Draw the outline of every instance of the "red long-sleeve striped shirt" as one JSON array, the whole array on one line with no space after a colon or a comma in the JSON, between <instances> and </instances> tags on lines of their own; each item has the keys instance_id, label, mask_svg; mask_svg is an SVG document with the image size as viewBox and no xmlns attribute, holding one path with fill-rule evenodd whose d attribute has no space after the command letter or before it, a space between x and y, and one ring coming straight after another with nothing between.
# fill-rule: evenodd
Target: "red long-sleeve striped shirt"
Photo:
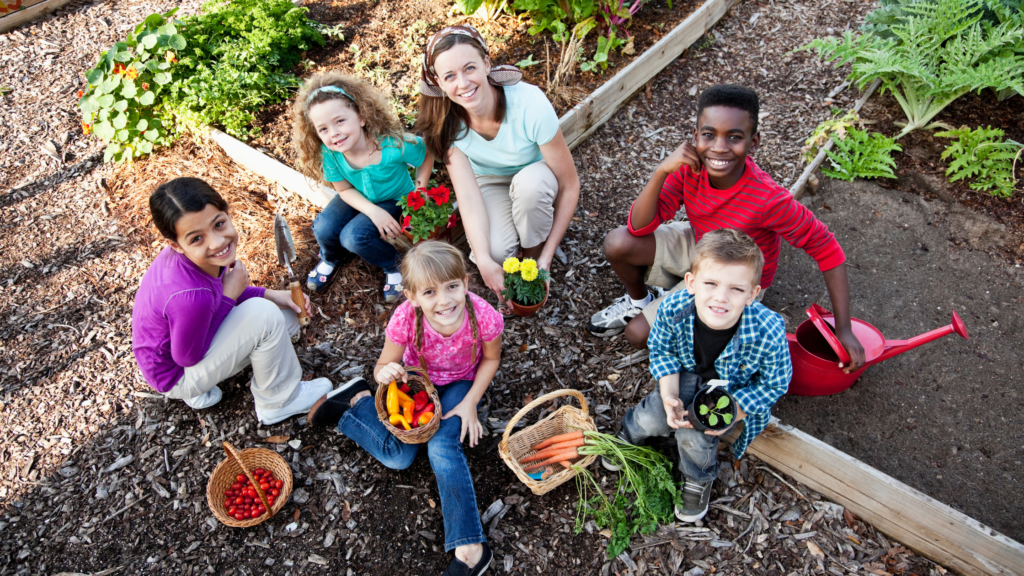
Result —
<instances>
[{"instance_id":1,"label":"red long-sleeve striped shirt","mask_svg":"<svg viewBox=\"0 0 1024 576\"><path fill-rule=\"evenodd\" d=\"M761 249L765 260L761 280L762 289L772 285L777 269L781 238L785 238L792 246L802 249L816 261L821 271L827 271L845 262L845 254L832 233L810 210L795 200L787 190L778 185L748 157L745 162L744 174L736 184L727 190L718 190L711 187L705 169L697 175L685 164L667 179L660 194L657 214L650 224L638 230L633 228L631 221L632 207L626 224L633 235L644 236L652 233L661 223L672 219L681 205L685 206L686 214L698 240L707 232L717 229L732 228L740 230L751 236Z\"/></svg>"}]
</instances>

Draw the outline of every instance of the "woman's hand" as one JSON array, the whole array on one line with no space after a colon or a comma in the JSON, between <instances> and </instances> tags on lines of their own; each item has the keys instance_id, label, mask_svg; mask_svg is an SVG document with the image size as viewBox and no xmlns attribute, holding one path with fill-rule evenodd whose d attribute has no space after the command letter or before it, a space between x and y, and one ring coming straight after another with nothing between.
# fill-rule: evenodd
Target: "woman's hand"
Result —
<instances>
[{"instance_id":1,"label":"woman's hand","mask_svg":"<svg viewBox=\"0 0 1024 576\"><path fill-rule=\"evenodd\" d=\"M249 285L250 281L249 276L244 264L241 260L237 260L225 270L222 276L222 284L223 294L233 300L237 300L243 292Z\"/></svg>"},{"instance_id":2,"label":"woman's hand","mask_svg":"<svg viewBox=\"0 0 1024 576\"><path fill-rule=\"evenodd\" d=\"M381 367L376 373L375 376L376 381L380 384L388 384L393 381L398 381L407 382L407 375L403 366L396 362L391 362Z\"/></svg>"},{"instance_id":3,"label":"woman's hand","mask_svg":"<svg viewBox=\"0 0 1024 576\"><path fill-rule=\"evenodd\" d=\"M504 305L504 300L501 294L505 287L505 277L502 265L495 262L488 257L481 257L478 263L478 268L485 285L495 293L499 301L499 305Z\"/></svg>"},{"instance_id":4,"label":"woman's hand","mask_svg":"<svg viewBox=\"0 0 1024 576\"><path fill-rule=\"evenodd\" d=\"M468 431L469 437L469 447L475 447L483 434L483 427L478 418L476 403L471 403L464 400L450 411L442 416L442 420L457 416L461 418L462 425L459 439L460 443L464 440Z\"/></svg>"},{"instance_id":5,"label":"woman's hand","mask_svg":"<svg viewBox=\"0 0 1024 576\"><path fill-rule=\"evenodd\" d=\"M267 290L264 295L264 298L272 302L282 309L290 309L297 314L301 313L299 306L292 301L291 291L287 290ZM304 293L304 308L307 315L312 316L311 305L310 300L308 295Z\"/></svg>"},{"instance_id":6,"label":"woman's hand","mask_svg":"<svg viewBox=\"0 0 1024 576\"><path fill-rule=\"evenodd\" d=\"M375 209L370 211L366 214L371 220L377 228L382 238L391 239L393 240L402 234L401 225L385 210L375 206Z\"/></svg>"}]
</instances>

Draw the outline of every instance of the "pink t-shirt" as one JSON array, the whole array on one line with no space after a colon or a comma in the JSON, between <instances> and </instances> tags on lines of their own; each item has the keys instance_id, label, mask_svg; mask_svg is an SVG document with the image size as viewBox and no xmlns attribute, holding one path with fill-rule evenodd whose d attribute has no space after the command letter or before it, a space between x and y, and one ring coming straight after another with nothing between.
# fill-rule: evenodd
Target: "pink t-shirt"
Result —
<instances>
[{"instance_id":1,"label":"pink t-shirt","mask_svg":"<svg viewBox=\"0 0 1024 576\"><path fill-rule=\"evenodd\" d=\"M474 294L467 292L476 314L479 338L476 344L476 357L472 358L473 339L468 312L464 312L463 325L451 336L444 336L435 331L425 318L423 324L423 341L421 345L431 383L438 387L460 380L471 380L475 378L477 368L483 356L483 342L490 342L502 333L504 325L503 317L487 302ZM397 308L386 327L386 335L393 343L406 347L402 361L408 366L420 366L419 356L413 345L415 337L415 313L410 301L405 301Z\"/></svg>"}]
</instances>

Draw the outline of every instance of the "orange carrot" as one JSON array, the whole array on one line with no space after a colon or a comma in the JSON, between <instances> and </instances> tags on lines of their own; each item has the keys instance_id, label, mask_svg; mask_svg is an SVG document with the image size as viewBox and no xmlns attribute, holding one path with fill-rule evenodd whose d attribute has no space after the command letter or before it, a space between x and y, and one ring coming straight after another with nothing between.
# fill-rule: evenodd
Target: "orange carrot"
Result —
<instances>
[{"instance_id":1,"label":"orange carrot","mask_svg":"<svg viewBox=\"0 0 1024 576\"><path fill-rule=\"evenodd\" d=\"M526 471L544 467L544 466L574 459L579 456L578 452L576 448L569 449L571 450L558 453L548 459L525 468Z\"/></svg>"},{"instance_id":2,"label":"orange carrot","mask_svg":"<svg viewBox=\"0 0 1024 576\"><path fill-rule=\"evenodd\" d=\"M547 458L561 452L579 447L584 446L584 441L583 439L560 443L550 446L532 455L520 460L520 463L526 463Z\"/></svg>"},{"instance_id":3,"label":"orange carrot","mask_svg":"<svg viewBox=\"0 0 1024 576\"><path fill-rule=\"evenodd\" d=\"M532 447L533 450L541 450L554 444L571 440L577 440L585 438L582 430L572 432L550 437Z\"/></svg>"},{"instance_id":4,"label":"orange carrot","mask_svg":"<svg viewBox=\"0 0 1024 576\"><path fill-rule=\"evenodd\" d=\"M572 465L572 463L566 460L562 461L560 463L564 468L569 469Z\"/></svg>"}]
</instances>

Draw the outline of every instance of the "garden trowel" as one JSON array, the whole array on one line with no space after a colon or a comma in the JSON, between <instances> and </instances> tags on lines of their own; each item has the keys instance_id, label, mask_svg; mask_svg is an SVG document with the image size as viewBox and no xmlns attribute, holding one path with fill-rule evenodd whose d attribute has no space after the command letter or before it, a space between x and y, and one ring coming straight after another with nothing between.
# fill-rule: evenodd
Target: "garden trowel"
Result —
<instances>
[{"instance_id":1,"label":"garden trowel","mask_svg":"<svg viewBox=\"0 0 1024 576\"><path fill-rule=\"evenodd\" d=\"M279 264L285 264L289 275L288 288L291 292L292 300L300 309L298 319L301 326L306 326L310 323L310 319L305 310L305 299L297 277L293 273L291 263L297 258L293 239L287 222L280 214L276 214L274 221L274 236Z\"/></svg>"}]
</instances>

